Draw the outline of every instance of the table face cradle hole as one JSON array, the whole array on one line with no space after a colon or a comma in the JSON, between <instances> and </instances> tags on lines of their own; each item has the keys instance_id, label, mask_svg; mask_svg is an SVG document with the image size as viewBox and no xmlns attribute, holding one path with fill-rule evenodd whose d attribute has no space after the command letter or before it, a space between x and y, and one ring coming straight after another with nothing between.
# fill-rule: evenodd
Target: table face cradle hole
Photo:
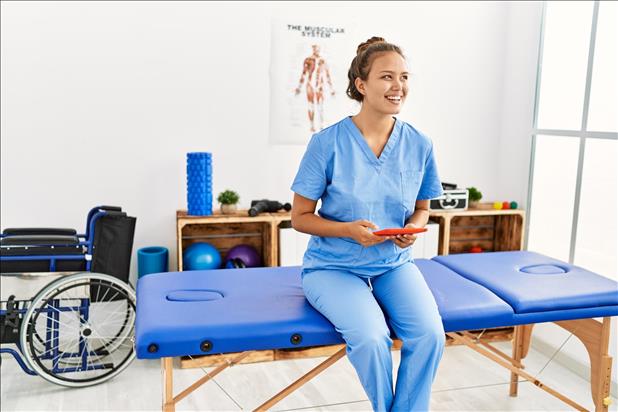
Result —
<instances>
[{"instance_id":1,"label":"table face cradle hole","mask_svg":"<svg viewBox=\"0 0 618 412\"><path fill-rule=\"evenodd\" d=\"M218 300L223 298L224 296L221 292L213 290L177 290L169 292L166 296L166 299L169 301L186 302L207 301L213 301Z\"/></svg>"},{"instance_id":2,"label":"table face cradle hole","mask_svg":"<svg viewBox=\"0 0 618 412\"><path fill-rule=\"evenodd\" d=\"M533 265L521 267L518 271L530 274L545 275L553 275L564 274L568 273L569 269L557 265L549 264L542 264L538 265Z\"/></svg>"}]
</instances>

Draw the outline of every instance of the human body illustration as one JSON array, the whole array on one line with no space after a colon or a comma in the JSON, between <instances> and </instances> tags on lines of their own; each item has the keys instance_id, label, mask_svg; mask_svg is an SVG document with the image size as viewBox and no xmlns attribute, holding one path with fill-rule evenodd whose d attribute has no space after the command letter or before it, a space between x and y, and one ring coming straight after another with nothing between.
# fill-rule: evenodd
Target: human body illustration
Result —
<instances>
[{"instance_id":1,"label":"human body illustration","mask_svg":"<svg viewBox=\"0 0 618 412\"><path fill-rule=\"evenodd\" d=\"M304 59L303 64L303 68L298 86L295 90L296 95L300 94L303 83L305 83L306 96L308 107L308 117L310 125L310 132L316 132L316 122L315 115L317 110L319 130L323 130L324 116L323 107L325 96L325 82L329 87L331 95L335 94L333 87L329 68L327 62L320 54L320 45L312 45L312 54Z\"/></svg>"}]
</instances>

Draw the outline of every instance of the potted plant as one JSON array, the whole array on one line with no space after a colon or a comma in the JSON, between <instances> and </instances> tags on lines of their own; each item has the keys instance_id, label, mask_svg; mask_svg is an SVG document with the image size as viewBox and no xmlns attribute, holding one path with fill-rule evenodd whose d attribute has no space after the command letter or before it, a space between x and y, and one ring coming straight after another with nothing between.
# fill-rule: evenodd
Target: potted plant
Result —
<instances>
[{"instance_id":1,"label":"potted plant","mask_svg":"<svg viewBox=\"0 0 618 412\"><path fill-rule=\"evenodd\" d=\"M471 187L467 188L469 196L469 207L472 208L477 208L479 204L479 202L482 198L482 194L479 190L474 187Z\"/></svg>"},{"instance_id":2,"label":"potted plant","mask_svg":"<svg viewBox=\"0 0 618 412\"><path fill-rule=\"evenodd\" d=\"M238 194L234 191L228 189L218 194L217 200L220 204L221 212L224 214L232 214L236 212L237 208L237 204L240 198Z\"/></svg>"}]
</instances>

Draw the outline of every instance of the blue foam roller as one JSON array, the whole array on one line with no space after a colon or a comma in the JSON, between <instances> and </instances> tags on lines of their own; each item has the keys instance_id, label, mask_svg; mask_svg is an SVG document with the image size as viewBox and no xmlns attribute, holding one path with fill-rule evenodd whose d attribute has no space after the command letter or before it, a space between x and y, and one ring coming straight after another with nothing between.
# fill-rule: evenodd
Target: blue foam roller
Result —
<instances>
[{"instance_id":1,"label":"blue foam roller","mask_svg":"<svg viewBox=\"0 0 618 412\"><path fill-rule=\"evenodd\" d=\"M188 214L201 216L208 215L212 215L212 157L211 153L205 152L191 152L187 154L187 192Z\"/></svg>"}]
</instances>

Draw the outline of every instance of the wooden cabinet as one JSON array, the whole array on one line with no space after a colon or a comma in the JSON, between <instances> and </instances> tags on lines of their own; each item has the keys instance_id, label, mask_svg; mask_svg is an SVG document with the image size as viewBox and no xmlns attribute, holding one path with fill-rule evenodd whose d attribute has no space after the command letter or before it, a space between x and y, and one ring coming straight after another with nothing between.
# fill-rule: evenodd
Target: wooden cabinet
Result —
<instances>
[{"instance_id":1,"label":"wooden cabinet","mask_svg":"<svg viewBox=\"0 0 618 412\"><path fill-rule=\"evenodd\" d=\"M471 210L446 212L438 211L430 211L430 219L440 224L438 255L444 255L469 252L472 247L480 247L484 252L518 250L523 249L523 245L525 222L525 212L519 209L501 210L491 210L469 209Z\"/></svg>"},{"instance_id":2,"label":"wooden cabinet","mask_svg":"<svg viewBox=\"0 0 618 412\"><path fill-rule=\"evenodd\" d=\"M289 222L291 218L290 212L264 213L254 217L248 216L247 210L240 210L236 213L231 215L218 213L208 216L189 216L185 210L178 210L176 216L177 244L177 254L178 270L183 271L183 250L195 242L208 242L217 248L224 260L228 250L239 244L247 244L253 246L261 255L264 266L279 266L279 225L283 222Z\"/></svg>"}]
</instances>

